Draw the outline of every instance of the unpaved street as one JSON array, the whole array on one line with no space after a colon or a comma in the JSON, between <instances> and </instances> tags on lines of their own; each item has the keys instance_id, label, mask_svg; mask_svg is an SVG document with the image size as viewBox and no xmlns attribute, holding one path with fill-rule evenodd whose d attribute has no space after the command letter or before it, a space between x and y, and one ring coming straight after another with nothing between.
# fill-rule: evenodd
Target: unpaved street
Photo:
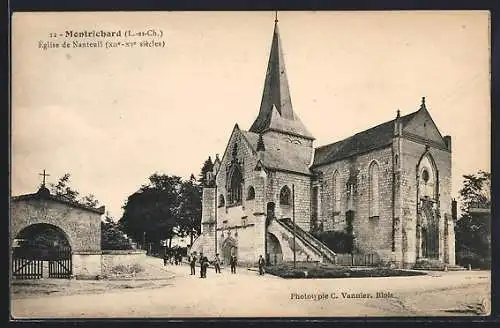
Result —
<instances>
[{"instance_id":1,"label":"unpaved street","mask_svg":"<svg viewBox=\"0 0 500 328\"><path fill-rule=\"evenodd\" d=\"M200 279L198 271L196 276L189 275L189 266L167 266L176 276L169 285L152 289L114 290L106 293L63 296L50 295L33 298L18 299L12 300L12 313L15 318L96 318L119 317L228 317L269 316L273 317L288 316L377 316L438 315L473 315L470 309L477 306L484 299L489 300L490 290L490 273L486 271L438 272L427 276L377 278L313 279L283 279L269 275L259 276L256 272L239 269L238 274L230 274L227 268L220 274L216 275L213 270L209 270L207 279ZM376 292L384 292L388 298L376 298ZM348 298L353 292L359 297L373 297L371 298Z\"/></svg>"}]
</instances>

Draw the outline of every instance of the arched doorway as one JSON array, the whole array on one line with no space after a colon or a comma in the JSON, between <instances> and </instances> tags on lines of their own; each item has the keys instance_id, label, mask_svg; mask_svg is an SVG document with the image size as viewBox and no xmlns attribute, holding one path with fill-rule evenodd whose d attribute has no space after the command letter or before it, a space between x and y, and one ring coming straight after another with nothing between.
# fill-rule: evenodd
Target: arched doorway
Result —
<instances>
[{"instance_id":1,"label":"arched doorway","mask_svg":"<svg viewBox=\"0 0 500 328\"><path fill-rule=\"evenodd\" d=\"M28 226L22 229L15 238L12 253L12 276L16 279L38 279L43 277L52 278L70 278L72 274L71 246L65 232L60 228L54 225L45 223L36 223Z\"/></svg>"},{"instance_id":2,"label":"arched doorway","mask_svg":"<svg viewBox=\"0 0 500 328\"><path fill-rule=\"evenodd\" d=\"M273 265L277 265L281 263L283 261L283 257L282 250L280 243L276 236L273 234L268 232L267 235L267 246L269 257L269 264Z\"/></svg>"},{"instance_id":3,"label":"arched doorway","mask_svg":"<svg viewBox=\"0 0 500 328\"><path fill-rule=\"evenodd\" d=\"M222 254L223 262L225 265L229 265L231 257L231 256L235 256L238 257L237 253L237 249L236 242L233 238L229 237L223 242L222 247Z\"/></svg>"},{"instance_id":4,"label":"arched doorway","mask_svg":"<svg viewBox=\"0 0 500 328\"><path fill-rule=\"evenodd\" d=\"M437 219L429 205L424 205L422 209L421 218L420 228L421 250L421 254L423 258L432 259L437 259L439 256L439 237L438 224Z\"/></svg>"}]
</instances>

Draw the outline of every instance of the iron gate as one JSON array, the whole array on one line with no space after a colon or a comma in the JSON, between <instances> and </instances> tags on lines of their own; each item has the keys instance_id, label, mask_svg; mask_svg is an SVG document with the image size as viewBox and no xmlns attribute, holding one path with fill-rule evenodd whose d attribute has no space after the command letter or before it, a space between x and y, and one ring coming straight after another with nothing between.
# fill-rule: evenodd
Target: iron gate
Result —
<instances>
[{"instance_id":1,"label":"iron gate","mask_svg":"<svg viewBox=\"0 0 500 328\"><path fill-rule=\"evenodd\" d=\"M55 255L49 262L49 278L67 278L67 279L71 278L72 272L72 261L71 250L68 246L67 248L58 248L55 252L54 250Z\"/></svg>"},{"instance_id":2,"label":"iron gate","mask_svg":"<svg viewBox=\"0 0 500 328\"><path fill-rule=\"evenodd\" d=\"M12 267L12 275L14 279L39 279L43 277L44 262L48 262L48 278L71 278L72 272L72 266L71 247L62 247L46 249L23 247L13 248Z\"/></svg>"},{"instance_id":3,"label":"iron gate","mask_svg":"<svg viewBox=\"0 0 500 328\"><path fill-rule=\"evenodd\" d=\"M43 261L41 260L30 259L14 257L13 260L13 279L39 279L43 277Z\"/></svg>"}]
</instances>

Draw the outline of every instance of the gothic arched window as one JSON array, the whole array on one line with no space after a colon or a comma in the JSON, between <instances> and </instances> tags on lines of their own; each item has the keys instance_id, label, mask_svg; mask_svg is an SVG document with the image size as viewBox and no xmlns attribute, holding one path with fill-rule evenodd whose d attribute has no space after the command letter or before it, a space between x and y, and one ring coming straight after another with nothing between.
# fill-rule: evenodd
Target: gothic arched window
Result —
<instances>
[{"instance_id":1,"label":"gothic arched window","mask_svg":"<svg viewBox=\"0 0 500 328\"><path fill-rule=\"evenodd\" d=\"M231 204L233 204L241 202L242 196L242 177L241 173L239 169L234 169L231 174L230 177L230 186L229 184L230 189L228 195L230 205Z\"/></svg>"},{"instance_id":2,"label":"gothic arched window","mask_svg":"<svg viewBox=\"0 0 500 328\"><path fill-rule=\"evenodd\" d=\"M291 203L291 192L289 187L287 186L285 186L281 189L280 194L280 205L290 205Z\"/></svg>"},{"instance_id":3,"label":"gothic arched window","mask_svg":"<svg viewBox=\"0 0 500 328\"><path fill-rule=\"evenodd\" d=\"M340 175L338 171L335 171L334 175L333 176L333 211L334 215L336 215L340 213L341 209L340 210L341 204L341 200L340 202L341 196L341 186Z\"/></svg>"},{"instance_id":4,"label":"gothic arched window","mask_svg":"<svg viewBox=\"0 0 500 328\"><path fill-rule=\"evenodd\" d=\"M223 195L221 195L223 194L219 195L218 207L222 207L225 206L225 200Z\"/></svg>"},{"instance_id":5,"label":"gothic arched window","mask_svg":"<svg viewBox=\"0 0 500 328\"><path fill-rule=\"evenodd\" d=\"M255 199L255 190L253 186L250 186L248 189L247 196L247 200L251 200Z\"/></svg>"},{"instance_id":6,"label":"gothic arched window","mask_svg":"<svg viewBox=\"0 0 500 328\"><path fill-rule=\"evenodd\" d=\"M379 215L379 168L377 162L372 162L369 168L369 217L378 217Z\"/></svg>"}]
</instances>

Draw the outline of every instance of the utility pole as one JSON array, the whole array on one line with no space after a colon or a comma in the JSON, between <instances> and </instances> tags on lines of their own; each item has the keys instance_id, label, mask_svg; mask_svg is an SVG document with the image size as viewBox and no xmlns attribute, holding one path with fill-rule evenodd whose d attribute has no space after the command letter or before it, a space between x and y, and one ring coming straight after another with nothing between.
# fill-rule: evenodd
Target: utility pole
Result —
<instances>
[{"instance_id":1,"label":"utility pole","mask_svg":"<svg viewBox=\"0 0 500 328\"><path fill-rule=\"evenodd\" d=\"M294 184L292 184L292 208L293 228L293 265L295 269L296 267L296 233L295 214L295 199Z\"/></svg>"},{"instance_id":2,"label":"utility pole","mask_svg":"<svg viewBox=\"0 0 500 328\"><path fill-rule=\"evenodd\" d=\"M218 201L217 189L217 185L215 182L215 214L214 216L215 220L214 229L215 239L214 237L215 243L215 252L214 256L216 255L218 251L217 240L217 215L218 209L217 205Z\"/></svg>"}]
</instances>

